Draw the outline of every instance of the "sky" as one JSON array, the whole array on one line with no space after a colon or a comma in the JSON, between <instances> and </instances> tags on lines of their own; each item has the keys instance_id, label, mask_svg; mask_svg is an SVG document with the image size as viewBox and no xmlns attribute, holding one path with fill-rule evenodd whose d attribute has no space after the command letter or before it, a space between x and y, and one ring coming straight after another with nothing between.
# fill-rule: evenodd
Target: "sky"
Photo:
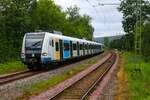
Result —
<instances>
[{"instance_id":1,"label":"sky","mask_svg":"<svg viewBox=\"0 0 150 100\"><path fill-rule=\"evenodd\" d=\"M100 37L111 36L124 34L124 32L122 26L122 13L118 12L117 7L120 5L112 5L98 6L92 7L92 5L99 5L97 4L102 3L106 4L111 3L120 4L120 1L118 0L54 0L55 4L56 4L62 7L64 11L65 9L66 11L67 7L68 7L76 5L80 8L80 14L85 14L89 15L92 19L91 23L94 28L94 37Z\"/></svg>"}]
</instances>

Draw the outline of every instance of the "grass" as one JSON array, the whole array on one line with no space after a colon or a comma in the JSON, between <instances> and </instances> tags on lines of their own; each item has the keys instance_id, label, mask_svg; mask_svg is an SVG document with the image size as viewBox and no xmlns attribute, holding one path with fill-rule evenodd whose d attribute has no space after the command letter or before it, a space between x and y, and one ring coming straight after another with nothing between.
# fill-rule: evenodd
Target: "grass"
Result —
<instances>
[{"instance_id":1,"label":"grass","mask_svg":"<svg viewBox=\"0 0 150 100\"><path fill-rule=\"evenodd\" d=\"M19 61L12 61L14 62L0 63L0 75L14 72L21 71L25 70L26 68L26 66Z\"/></svg>"},{"instance_id":2,"label":"grass","mask_svg":"<svg viewBox=\"0 0 150 100\"><path fill-rule=\"evenodd\" d=\"M27 67L20 61L10 61L12 62L0 63L0 75L11 73L20 71L27 70ZM91 60L88 62L91 63L95 61Z\"/></svg>"},{"instance_id":3,"label":"grass","mask_svg":"<svg viewBox=\"0 0 150 100\"><path fill-rule=\"evenodd\" d=\"M32 86L25 87L24 91L24 95L18 98L18 100L23 99L28 100L31 95L36 95L42 92L43 91L44 91L50 88L51 87L52 87L61 82L71 77L79 72L80 72L87 68L87 67L92 65L98 61L98 59L96 58L92 58L94 59L89 59L91 60L87 61L87 63L82 64L79 66L70 70L71 71L68 71L65 73L61 75L58 75L48 79L49 80L41 81L40 82L30 85Z\"/></svg>"},{"instance_id":4,"label":"grass","mask_svg":"<svg viewBox=\"0 0 150 100\"><path fill-rule=\"evenodd\" d=\"M142 57L135 55L132 53L127 53L127 52L123 54L123 56L125 60L125 73L127 74L128 82L129 98L132 100L150 100L150 61L149 63L144 61L144 59ZM140 69L140 71L137 71L137 69Z\"/></svg>"}]
</instances>

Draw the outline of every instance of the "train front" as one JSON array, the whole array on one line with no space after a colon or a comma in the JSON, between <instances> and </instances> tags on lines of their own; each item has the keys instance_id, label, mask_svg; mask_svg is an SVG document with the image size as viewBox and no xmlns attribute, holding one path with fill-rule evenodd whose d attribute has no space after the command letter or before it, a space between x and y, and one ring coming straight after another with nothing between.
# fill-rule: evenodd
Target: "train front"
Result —
<instances>
[{"instance_id":1,"label":"train front","mask_svg":"<svg viewBox=\"0 0 150 100\"><path fill-rule=\"evenodd\" d=\"M41 57L42 47L45 35L45 33L26 33L23 40L22 48L21 57L24 64L28 65L29 70L30 69L32 69L36 66L39 66L41 62Z\"/></svg>"}]
</instances>

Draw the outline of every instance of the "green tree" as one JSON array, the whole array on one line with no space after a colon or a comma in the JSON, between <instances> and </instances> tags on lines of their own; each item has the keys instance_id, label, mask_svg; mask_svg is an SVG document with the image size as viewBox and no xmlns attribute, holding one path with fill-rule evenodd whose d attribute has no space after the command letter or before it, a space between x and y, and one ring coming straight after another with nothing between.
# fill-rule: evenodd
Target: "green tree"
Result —
<instances>
[{"instance_id":1,"label":"green tree","mask_svg":"<svg viewBox=\"0 0 150 100\"><path fill-rule=\"evenodd\" d=\"M1 39L0 46L0 53L2 58L0 58L0 59L4 60L16 58L16 56L18 56L20 52L20 47L22 39L21 37L22 37L25 32L29 31L30 27L29 28L30 18L28 15L28 5L30 4L30 0L1 0L0 3L0 28L1 26L0 33L0 41Z\"/></svg>"},{"instance_id":2,"label":"green tree","mask_svg":"<svg viewBox=\"0 0 150 100\"><path fill-rule=\"evenodd\" d=\"M85 15L81 16L79 13L79 9L80 10L77 6L73 6L72 8L72 6L68 8L66 12L68 16L68 20L71 26L70 30L72 31L70 32L74 34L71 34L72 36L80 38L85 38L91 40L92 40L92 36L93 36L94 29L91 24L91 17L87 16L89 15Z\"/></svg>"},{"instance_id":3,"label":"green tree","mask_svg":"<svg viewBox=\"0 0 150 100\"><path fill-rule=\"evenodd\" d=\"M133 41L137 39L135 38L137 34L134 34L138 32L137 31L138 27L137 27L140 20L142 19L143 21L141 22L141 26L145 20L149 20L150 18L149 19L150 13L150 5L149 1L143 0L123 0L122 2L121 0L120 8L119 6L118 10L123 13L123 20L122 22L124 30L128 35L125 36L125 43L126 41L125 46L127 51L128 50L130 51L134 49L133 47L135 47L134 45L136 44L133 44L137 42Z\"/></svg>"},{"instance_id":4,"label":"green tree","mask_svg":"<svg viewBox=\"0 0 150 100\"><path fill-rule=\"evenodd\" d=\"M110 41L109 43L109 39L110 38L106 37L104 39L104 44L107 48L111 47L109 45Z\"/></svg>"},{"instance_id":5,"label":"green tree","mask_svg":"<svg viewBox=\"0 0 150 100\"><path fill-rule=\"evenodd\" d=\"M57 30L62 31L64 27L63 24L64 24L66 20L65 18L66 16L64 12L62 12L59 6L55 5L53 1L51 0L39 0L37 3L35 8L32 13L32 22L35 30Z\"/></svg>"},{"instance_id":6,"label":"green tree","mask_svg":"<svg viewBox=\"0 0 150 100\"><path fill-rule=\"evenodd\" d=\"M150 8L149 3L149 2L142 0L123 0L121 3L119 8L118 9L119 11L123 13L123 23L122 21L123 25L124 31L128 33L133 33L134 31L135 26L137 21L140 20L141 15L140 17L141 14L143 18L144 19L148 18L147 14L150 14L150 10L147 10ZM142 11L140 15L140 6Z\"/></svg>"},{"instance_id":7,"label":"green tree","mask_svg":"<svg viewBox=\"0 0 150 100\"><path fill-rule=\"evenodd\" d=\"M149 60L150 58L150 23L145 23L147 24L143 25L142 36L142 53L146 60Z\"/></svg>"}]
</instances>

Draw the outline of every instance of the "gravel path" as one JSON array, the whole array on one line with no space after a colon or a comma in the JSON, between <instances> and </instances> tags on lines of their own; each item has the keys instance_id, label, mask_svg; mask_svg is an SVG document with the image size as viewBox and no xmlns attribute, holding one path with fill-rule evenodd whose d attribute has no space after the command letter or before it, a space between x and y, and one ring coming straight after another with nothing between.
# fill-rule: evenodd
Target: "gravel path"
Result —
<instances>
[{"instance_id":1,"label":"gravel path","mask_svg":"<svg viewBox=\"0 0 150 100\"><path fill-rule=\"evenodd\" d=\"M99 59L103 58L106 53L102 53L104 54L98 55L97 56L87 59L71 64L67 65L64 67L63 67L56 69L51 70L48 72L42 73L31 77L25 78L27 79L22 79L8 84L1 86L0 87L0 100L16 100L16 97L21 96L22 96L24 92L24 88L27 87L31 86L33 84L38 82L42 80L42 81L45 80L49 79L51 77L58 75L60 75L70 70L75 67L78 67L79 65L87 63L89 60L93 59L97 60L95 59Z\"/></svg>"}]
</instances>

